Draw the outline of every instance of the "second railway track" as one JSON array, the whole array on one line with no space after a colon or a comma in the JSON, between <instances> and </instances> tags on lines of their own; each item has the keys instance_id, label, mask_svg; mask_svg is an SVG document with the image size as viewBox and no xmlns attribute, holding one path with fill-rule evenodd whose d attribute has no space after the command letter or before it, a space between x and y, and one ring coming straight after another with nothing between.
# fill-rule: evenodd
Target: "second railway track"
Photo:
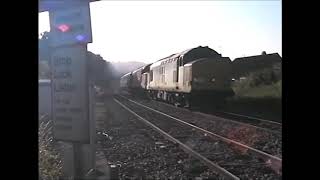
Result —
<instances>
[{"instance_id":1,"label":"second railway track","mask_svg":"<svg viewBox=\"0 0 320 180\"><path fill-rule=\"evenodd\" d=\"M221 116L229 119L233 119L239 122L240 122L263 128L268 129L274 131L278 131L280 134L282 130L282 123L274 120L268 120L251 116L240 114L232 112L224 111L216 111L212 113L214 114L212 115Z\"/></svg>"},{"instance_id":2,"label":"second railway track","mask_svg":"<svg viewBox=\"0 0 320 180\"><path fill-rule=\"evenodd\" d=\"M176 118L157 112L157 110L153 110L143 105L123 97L117 97L117 102L122 104L127 110L148 121L151 124L160 129L156 130L161 133L165 133L182 143L185 148L190 148L195 152L199 153L202 157L197 157L207 159L209 164L213 161L216 166L216 171L225 173L230 172L230 179L234 175L233 180L237 177L241 179L281 179L281 167L282 162L281 158L269 154L251 147L213 133L189 123L180 121Z\"/></svg>"},{"instance_id":3,"label":"second railway track","mask_svg":"<svg viewBox=\"0 0 320 180\"><path fill-rule=\"evenodd\" d=\"M282 124L278 122L249 116L223 111L215 111L206 113L201 111L193 110L186 109L181 107L177 107L173 105L164 102L152 100L148 102L152 102L156 104L160 104L164 105L162 107L167 106L166 110L170 111L175 110L183 111L189 113L197 114L204 117L218 119L224 121L228 121L232 123L245 126L263 130L278 134L280 135L282 131ZM144 103L148 103L147 104L152 106L153 104L147 102L149 101L144 101Z\"/></svg>"}]
</instances>

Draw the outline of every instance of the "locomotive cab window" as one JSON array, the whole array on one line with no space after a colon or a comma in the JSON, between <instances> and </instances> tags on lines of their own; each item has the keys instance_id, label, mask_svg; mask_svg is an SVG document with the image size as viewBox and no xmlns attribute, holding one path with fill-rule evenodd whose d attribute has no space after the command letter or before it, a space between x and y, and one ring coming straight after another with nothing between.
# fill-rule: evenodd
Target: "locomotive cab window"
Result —
<instances>
[{"instance_id":1,"label":"locomotive cab window","mask_svg":"<svg viewBox=\"0 0 320 180\"><path fill-rule=\"evenodd\" d=\"M173 82L177 82L177 71L175 69L173 72Z\"/></svg>"},{"instance_id":2,"label":"locomotive cab window","mask_svg":"<svg viewBox=\"0 0 320 180\"><path fill-rule=\"evenodd\" d=\"M178 60L178 64L179 66L183 66L183 63L181 55Z\"/></svg>"}]
</instances>

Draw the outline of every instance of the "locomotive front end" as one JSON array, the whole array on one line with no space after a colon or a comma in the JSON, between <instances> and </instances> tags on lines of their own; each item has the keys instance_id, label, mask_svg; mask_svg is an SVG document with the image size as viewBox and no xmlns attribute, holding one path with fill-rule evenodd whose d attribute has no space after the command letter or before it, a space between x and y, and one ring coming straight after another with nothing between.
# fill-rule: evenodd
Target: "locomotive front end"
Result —
<instances>
[{"instance_id":1,"label":"locomotive front end","mask_svg":"<svg viewBox=\"0 0 320 180\"><path fill-rule=\"evenodd\" d=\"M235 95L231 87L231 59L224 57L219 58L205 58L199 59L186 65L190 69L191 89L190 100L194 103L202 103L206 101L212 103L222 103L226 98Z\"/></svg>"}]
</instances>

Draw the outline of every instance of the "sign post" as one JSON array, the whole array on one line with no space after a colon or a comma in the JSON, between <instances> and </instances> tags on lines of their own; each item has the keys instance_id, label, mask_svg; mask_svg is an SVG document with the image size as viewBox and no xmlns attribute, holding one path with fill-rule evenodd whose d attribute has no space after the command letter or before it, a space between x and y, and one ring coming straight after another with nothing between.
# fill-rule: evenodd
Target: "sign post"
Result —
<instances>
[{"instance_id":1,"label":"sign post","mask_svg":"<svg viewBox=\"0 0 320 180\"><path fill-rule=\"evenodd\" d=\"M82 179L86 170L94 168L95 146L95 125L93 115L92 97L90 91L91 86L89 82L87 71L87 44L92 42L89 2L84 3L79 3L75 6L66 7L49 10L50 22L50 46L53 48L50 61L52 70L51 77L52 98L53 132L54 139L74 144L71 152L73 155L73 166L74 170L71 174L76 179Z\"/></svg>"}]
</instances>

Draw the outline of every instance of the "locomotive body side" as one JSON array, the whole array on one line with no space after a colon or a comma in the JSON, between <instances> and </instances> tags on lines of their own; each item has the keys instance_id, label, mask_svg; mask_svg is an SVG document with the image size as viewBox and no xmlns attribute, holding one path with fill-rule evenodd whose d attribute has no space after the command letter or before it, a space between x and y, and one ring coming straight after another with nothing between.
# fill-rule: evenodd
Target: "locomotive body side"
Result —
<instances>
[{"instance_id":1,"label":"locomotive body side","mask_svg":"<svg viewBox=\"0 0 320 180\"><path fill-rule=\"evenodd\" d=\"M221 55L215 51L207 47L200 47L202 46L184 51L181 53L175 54L163 59L156 62L150 66L150 71L149 75L150 77L150 81L148 91L151 97L161 100L168 101L172 103L179 102L179 104L189 104L188 100L191 94L193 94L192 87L193 72L192 68L193 64L196 64L196 70L198 70L201 63L196 63L194 62L205 60L202 58L207 58L216 59L221 58ZM195 91L196 95L198 93Z\"/></svg>"},{"instance_id":2,"label":"locomotive body side","mask_svg":"<svg viewBox=\"0 0 320 180\"><path fill-rule=\"evenodd\" d=\"M155 63L150 66L150 78L149 89L152 90L158 90L175 91L176 87L178 86L177 71L177 61L173 60L169 61L171 62L164 60L166 61L160 61Z\"/></svg>"}]
</instances>

